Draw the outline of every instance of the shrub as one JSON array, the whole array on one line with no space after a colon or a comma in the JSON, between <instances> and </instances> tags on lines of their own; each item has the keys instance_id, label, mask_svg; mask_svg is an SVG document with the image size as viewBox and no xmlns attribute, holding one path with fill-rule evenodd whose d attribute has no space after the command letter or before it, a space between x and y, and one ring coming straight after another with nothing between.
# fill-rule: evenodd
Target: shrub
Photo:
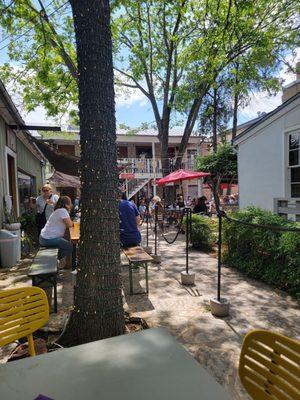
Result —
<instances>
[{"instance_id":1,"label":"shrub","mask_svg":"<svg viewBox=\"0 0 300 400\"><path fill-rule=\"evenodd\" d=\"M195 249L205 250L210 249L214 242L214 235L213 226L210 218L195 214L192 214L192 228L190 237L192 245ZM186 224L186 217L184 220L184 224Z\"/></svg>"},{"instance_id":2,"label":"shrub","mask_svg":"<svg viewBox=\"0 0 300 400\"><path fill-rule=\"evenodd\" d=\"M300 232L279 232L269 229L255 228L224 220L223 242L227 248L223 255L223 261L228 265L236 268L244 272L250 277L261 280L276 287L287 291L300 299ZM244 210L236 212L232 214L233 218L256 224L282 227L299 228L299 224L285 220L281 217L255 207L250 207Z\"/></svg>"},{"instance_id":3,"label":"shrub","mask_svg":"<svg viewBox=\"0 0 300 400\"><path fill-rule=\"evenodd\" d=\"M21 225L21 229L30 240L33 244L38 242L38 233L36 219L36 215L34 212L30 211L31 212L27 212L23 213L20 219Z\"/></svg>"}]
</instances>

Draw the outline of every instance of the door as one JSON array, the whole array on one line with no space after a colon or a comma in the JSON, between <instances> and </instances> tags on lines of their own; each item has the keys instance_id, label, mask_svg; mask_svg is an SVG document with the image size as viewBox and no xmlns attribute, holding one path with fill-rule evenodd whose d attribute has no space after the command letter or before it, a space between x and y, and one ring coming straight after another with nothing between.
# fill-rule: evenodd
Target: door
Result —
<instances>
[{"instance_id":1,"label":"door","mask_svg":"<svg viewBox=\"0 0 300 400\"><path fill-rule=\"evenodd\" d=\"M14 157L13 157L8 154L7 153L7 158L8 178L8 183L9 195L11 196L12 202L12 206L16 215L18 215L17 200L16 181L16 176L15 161Z\"/></svg>"}]
</instances>

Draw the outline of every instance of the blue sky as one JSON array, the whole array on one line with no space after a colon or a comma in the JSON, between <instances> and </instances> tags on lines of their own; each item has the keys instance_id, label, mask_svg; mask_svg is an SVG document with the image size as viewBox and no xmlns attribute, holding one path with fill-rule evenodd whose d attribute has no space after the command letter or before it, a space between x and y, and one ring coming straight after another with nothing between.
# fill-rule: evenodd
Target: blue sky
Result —
<instances>
[{"instance_id":1,"label":"blue sky","mask_svg":"<svg viewBox=\"0 0 300 400\"><path fill-rule=\"evenodd\" d=\"M130 90L129 93L116 93L116 116L118 124L123 123L132 127L139 127L143 122L154 123L154 118L150 104L142 93L138 90ZM257 92L252 95L248 106L239 112L238 122L243 123L256 117L258 112L269 112L281 104L281 93L279 93L275 96L268 96L267 93L261 92ZM45 111L41 106L33 112L26 114L23 109L18 109L27 123L54 124L56 121L46 116ZM295 78L293 74L287 72L283 69L280 73L280 77L284 80L284 85L292 82ZM6 52L6 48L0 51L0 63L9 62ZM9 42L6 41L0 44L0 48ZM14 93L9 90L10 94L14 100ZM300 58L300 51L298 51L298 61ZM0 42L4 39L0 37Z\"/></svg>"}]
</instances>

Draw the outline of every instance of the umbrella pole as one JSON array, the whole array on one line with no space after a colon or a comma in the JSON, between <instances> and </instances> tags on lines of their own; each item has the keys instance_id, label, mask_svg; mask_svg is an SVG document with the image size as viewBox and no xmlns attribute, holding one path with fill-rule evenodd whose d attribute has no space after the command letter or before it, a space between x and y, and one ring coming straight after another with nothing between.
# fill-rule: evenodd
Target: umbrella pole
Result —
<instances>
[{"instance_id":1,"label":"umbrella pole","mask_svg":"<svg viewBox=\"0 0 300 400\"><path fill-rule=\"evenodd\" d=\"M146 210L146 245L148 248L149 244L149 204L147 201Z\"/></svg>"},{"instance_id":2,"label":"umbrella pole","mask_svg":"<svg viewBox=\"0 0 300 400\"><path fill-rule=\"evenodd\" d=\"M156 204L155 207L155 251L154 253L156 257L157 255L157 232L158 216L158 208Z\"/></svg>"},{"instance_id":3,"label":"umbrella pole","mask_svg":"<svg viewBox=\"0 0 300 400\"><path fill-rule=\"evenodd\" d=\"M189 272L189 234L190 228L189 213L189 209L187 208L185 208L186 220L186 274L190 273Z\"/></svg>"},{"instance_id":4,"label":"umbrella pole","mask_svg":"<svg viewBox=\"0 0 300 400\"><path fill-rule=\"evenodd\" d=\"M222 213L223 212L219 211L218 216L219 220L218 229L218 272L217 291L217 299L220 303L221 295L221 261L222 241Z\"/></svg>"}]
</instances>

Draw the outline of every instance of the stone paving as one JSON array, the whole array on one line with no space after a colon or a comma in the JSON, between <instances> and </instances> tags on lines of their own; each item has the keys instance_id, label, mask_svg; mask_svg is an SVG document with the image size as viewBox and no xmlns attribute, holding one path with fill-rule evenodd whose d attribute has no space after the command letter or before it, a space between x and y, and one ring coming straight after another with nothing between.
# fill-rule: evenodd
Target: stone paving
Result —
<instances>
[{"instance_id":1,"label":"stone paving","mask_svg":"<svg viewBox=\"0 0 300 400\"><path fill-rule=\"evenodd\" d=\"M209 299L216 296L217 286L216 258L194 250L190 251L190 262L191 270L196 273L196 281L194 287L185 287L180 284L180 273L185 267L185 243L183 235L173 245L169 245L161 238L159 245L159 254L163 257L160 265L151 264L149 268L149 295L141 294L130 296L128 292L128 268L123 257L122 273L123 280L125 309L137 316L144 318L150 327L162 326L167 328L184 346L225 388L233 399L249 399L239 381L237 370L242 340L245 333L254 328L272 329L292 337L300 339L300 307L295 301L285 294L257 281L248 278L230 268L222 268L222 296L231 300L230 316L222 319L213 317L209 309ZM68 311L72 305L73 290L70 270L59 270L58 295L59 314L51 314L48 327L51 331L62 329ZM32 284L26 275L30 260L26 260L9 271L0 270L0 289L22 286ZM144 272L141 268L140 273L134 273L134 290L142 292L145 287ZM6 359L6 354L0 351L0 362Z\"/></svg>"},{"instance_id":2,"label":"stone paving","mask_svg":"<svg viewBox=\"0 0 300 400\"><path fill-rule=\"evenodd\" d=\"M274 330L288 336L300 339L300 307L291 297L264 284L246 277L233 269L223 267L222 272L222 296L228 298L231 303L230 317L218 318L212 316L209 309L209 298L216 297L217 287L217 259L211 256L194 250L190 252L190 262L191 270L196 273L195 287L183 287L180 282L180 273L185 267L185 241L183 235L171 246L160 238L159 253L163 257L160 266L154 265L150 266L149 277L150 296L144 294L129 296L127 291L128 285L128 277L127 270L123 267L122 273L125 284L125 294L128 310L136 315L144 318L151 327L165 326L184 346L225 388L233 399L249 399L241 385L238 376L238 364L242 341L244 336L249 330L258 328ZM144 273L142 269L138 274L134 274L134 290L141 291L145 288Z\"/></svg>"}]
</instances>

